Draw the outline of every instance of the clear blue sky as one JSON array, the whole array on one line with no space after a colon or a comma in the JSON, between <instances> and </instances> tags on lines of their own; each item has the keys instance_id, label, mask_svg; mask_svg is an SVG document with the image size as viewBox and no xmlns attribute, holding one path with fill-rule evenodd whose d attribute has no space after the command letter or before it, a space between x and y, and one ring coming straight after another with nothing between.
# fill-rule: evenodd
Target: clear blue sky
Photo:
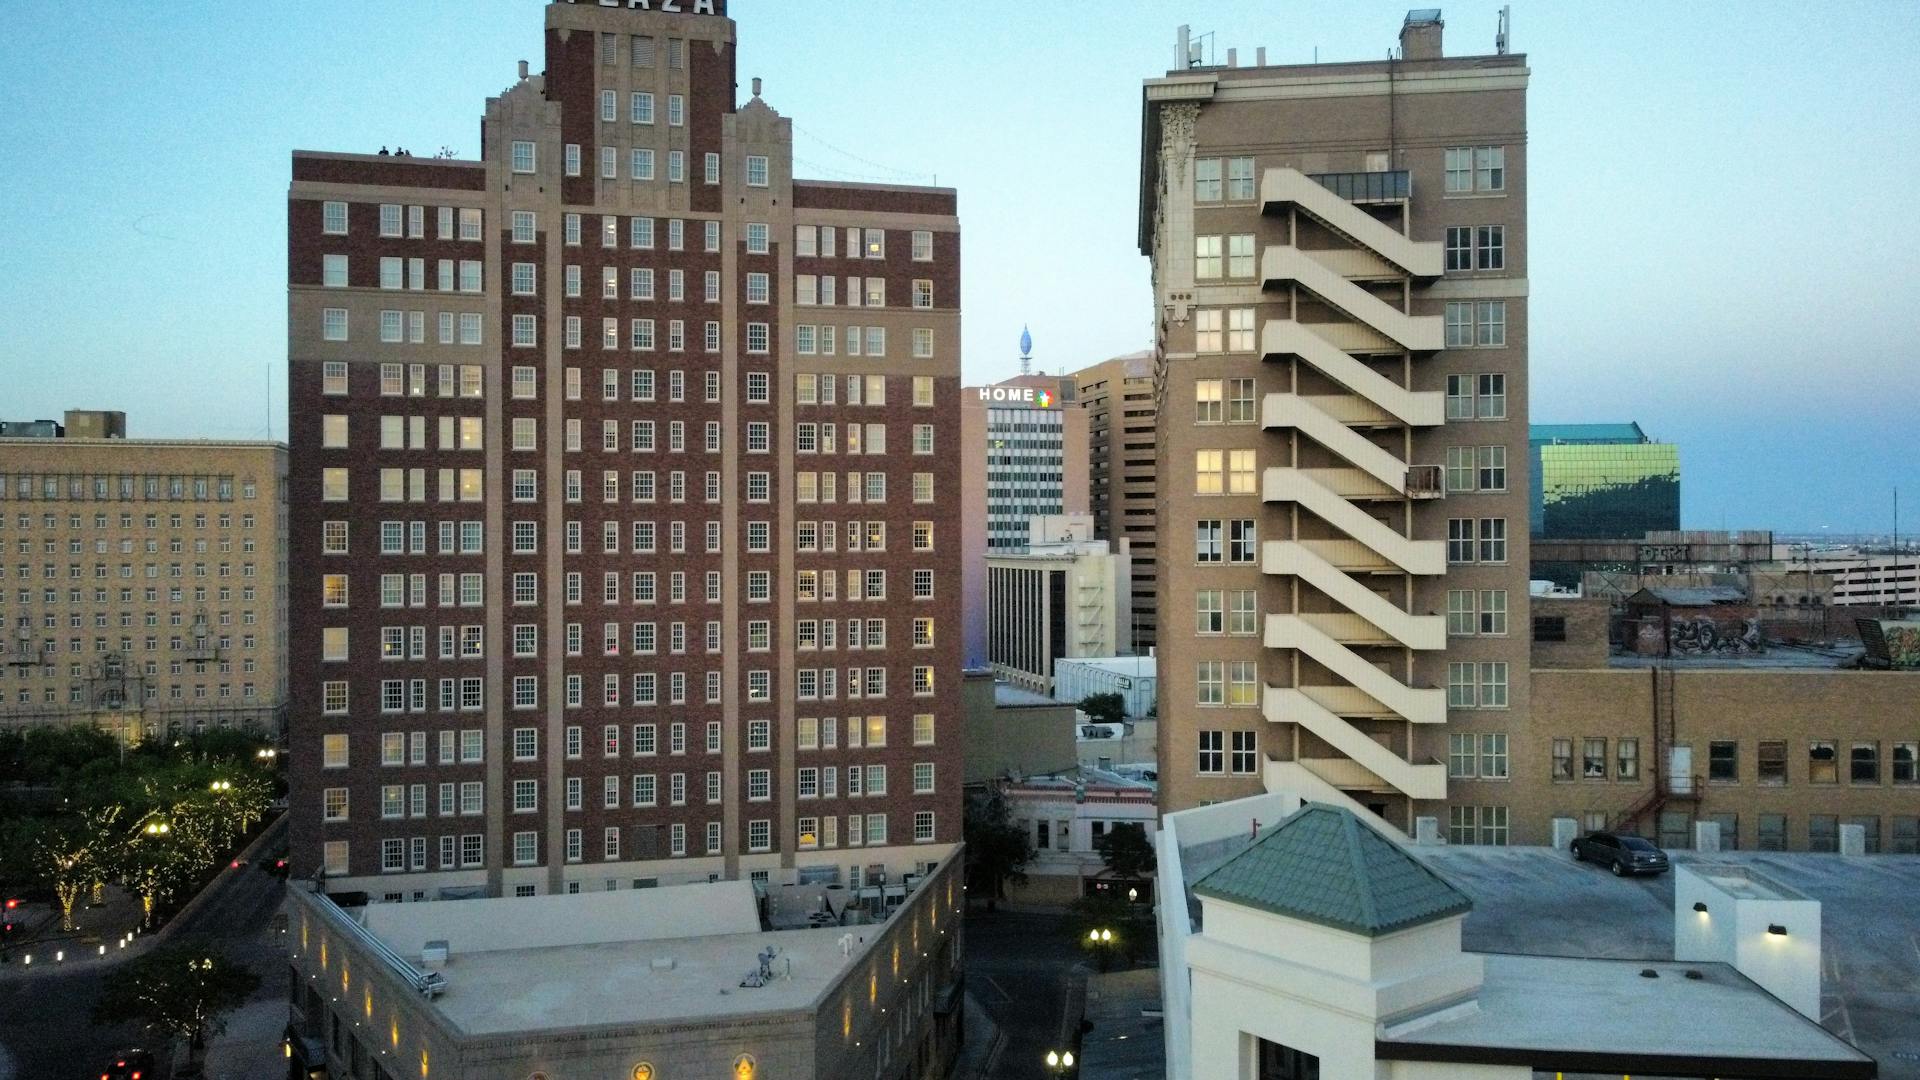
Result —
<instances>
[{"instance_id":1,"label":"clear blue sky","mask_svg":"<svg viewBox=\"0 0 1920 1080\"><path fill-rule=\"evenodd\" d=\"M1597 4L1515 2L1514 48L1530 55L1533 418L1544 421L1632 420L1682 446L1685 525L1884 530L1892 485L1908 489L1911 529L1920 533L1920 319L1916 319L1920 147L1912 112L1920 94L1920 3ZM124 408L133 434L254 436L284 433L284 201L290 148L475 152L483 98L508 86L521 57L540 67L540 0L108 3L12 0L0 49L14 105L0 113L8 197L1 201L0 416L55 416L66 407ZM764 76L768 102L795 119L801 175L854 179L931 179L960 188L965 241L966 377L980 381L1011 373L1021 324L1032 324L1038 362L1055 371L1149 344L1149 269L1134 247L1140 79L1168 66L1177 22L1281 62L1383 57L1409 4L1355 0L1233 2L944 0L732 0L742 39L740 80ZM1449 52L1491 52L1496 2L1446 7Z\"/></svg>"}]
</instances>

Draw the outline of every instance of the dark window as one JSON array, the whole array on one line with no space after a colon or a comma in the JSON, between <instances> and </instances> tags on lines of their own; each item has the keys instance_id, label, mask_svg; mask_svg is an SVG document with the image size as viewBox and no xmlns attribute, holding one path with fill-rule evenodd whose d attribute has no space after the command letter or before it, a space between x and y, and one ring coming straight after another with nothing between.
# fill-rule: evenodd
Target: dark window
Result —
<instances>
[{"instance_id":1,"label":"dark window","mask_svg":"<svg viewBox=\"0 0 1920 1080\"><path fill-rule=\"evenodd\" d=\"M1786 849L1786 833L1787 829L1786 816L1781 814L1769 814L1763 813L1758 816L1757 845L1758 850L1780 851Z\"/></svg>"},{"instance_id":2,"label":"dark window","mask_svg":"<svg viewBox=\"0 0 1920 1080\"><path fill-rule=\"evenodd\" d=\"M1737 742L1709 742L1709 780L1724 782L1738 782L1737 754Z\"/></svg>"},{"instance_id":3,"label":"dark window","mask_svg":"<svg viewBox=\"0 0 1920 1080\"><path fill-rule=\"evenodd\" d=\"M1838 850L1838 819L1836 815L1822 814L1812 814L1808 820L1808 850L1814 852L1834 852Z\"/></svg>"},{"instance_id":4,"label":"dark window","mask_svg":"<svg viewBox=\"0 0 1920 1080\"><path fill-rule=\"evenodd\" d=\"M1261 1039L1259 1046L1259 1056L1257 1080L1320 1080L1319 1058L1313 1055Z\"/></svg>"},{"instance_id":5,"label":"dark window","mask_svg":"<svg viewBox=\"0 0 1920 1080\"><path fill-rule=\"evenodd\" d=\"M1784 785L1787 781L1787 744L1783 741L1761 741L1758 745L1757 778L1760 783L1770 785Z\"/></svg>"},{"instance_id":6,"label":"dark window","mask_svg":"<svg viewBox=\"0 0 1920 1080\"><path fill-rule=\"evenodd\" d=\"M1561 616L1535 616L1532 620L1532 637L1535 642L1566 642L1566 619Z\"/></svg>"},{"instance_id":7,"label":"dark window","mask_svg":"<svg viewBox=\"0 0 1920 1080\"><path fill-rule=\"evenodd\" d=\"M1855 784L1876 784L1880 783L1878 748L1878 742L1853 743L1850 754L1850 781Z\"/></svg>"}]
</instances>

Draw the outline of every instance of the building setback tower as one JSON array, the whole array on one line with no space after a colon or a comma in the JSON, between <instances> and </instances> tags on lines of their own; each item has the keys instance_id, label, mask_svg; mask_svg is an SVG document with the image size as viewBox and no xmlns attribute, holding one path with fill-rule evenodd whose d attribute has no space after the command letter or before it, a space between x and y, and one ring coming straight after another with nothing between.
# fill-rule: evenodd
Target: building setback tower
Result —
<instances>
[{"instance_id":1,"label":"building setback tower","mask_svg":"<svg viewBox=\"0 0 1920 1080\"><path fill-rule=\"evenodd\" d=\"M1087 414L1074 406L1076 386L1071 376L1024 374L995 384L963 389L959 421L963 507L961 511L964 660L969 670L988 664L987 557L1027 551L1033 517L1087 513ZM1023 332L1023 351L1031 347Z\"/></svg>"},{"instance_id":2,"label":"building setback tower","mask_svg":"<svg viewBox=\"0 0 1920 1080\"><path fill-rule=\"evenodd\" d=\"M1157 592L1154 570L1157 551L1155 461L1157 434L1153 352L1143 351L1116 357L1076 372L1080 404L1088 416L1089 471L1088 491L1096 538L1109 540L1117 548L1123 540L1131 546L1131 626L1120 641L1122 653L1146 654L1155 643Z\"/></svg>"},{"instance_id":3,"label":"building setback tower","mask_svg":"<svg viewBox=\"0 0 1920 1080\"><path fill-rule=\"evenodd\" d=\"M291 672L295 868L379 899L538 894L724 878L896 880L959 839L959 583L958 460L959 238L953 190L794 180L790 123L759 98L736 104L735 29L722 0L667 5L548 4L544 69L487 101L480 161L296 152L289 198L289 331L293 554Z\"/></svg>"},{"instance_id":4,"label":"building setback tower","mask_svg":"<svg viewBox=\"0 0 1920 1080\"><path fill-rule=\"evenodd\" d=\"M1191 67L1183 33L1179 68L1144 84L1140 245L1153 261L1159 360L1159 729L1163 810L1171 811L1272 788L1372 812L1402 831L1427 814L1500 837L1508 814L1494 780L1507 776L1507 734L1527 702L1525 92L1529 72L1521 55L1444 57L1438 11L1409 13L1398 57L1387 61L1256 67Z\"/></svg>"}]
</instances>

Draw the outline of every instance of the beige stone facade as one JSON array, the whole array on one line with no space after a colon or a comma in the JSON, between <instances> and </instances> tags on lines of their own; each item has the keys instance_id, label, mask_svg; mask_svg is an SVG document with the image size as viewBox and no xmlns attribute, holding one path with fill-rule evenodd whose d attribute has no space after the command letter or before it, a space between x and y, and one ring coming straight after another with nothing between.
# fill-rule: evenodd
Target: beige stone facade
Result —
<instances>
[{"instance_id":1,"label":"beige stone facade","mask_svg":"<svg viewBox=\"0 0 1920 1080\"><path fill-rule=\"evenodd\" d=\"M1864 824L1869 852L1920 852L1920 786L1915 757L1920 744L1920 672L1812 669L1730 663L1716 667L1641 666L1535 670L1531 730L1514 735L1511 779L1503 785L1477 784L1489 802L1504 801L1512 810L1512 843L1549 843L1552 817L1573 817L1584 829L1633 827L1667 847L1688 847L1696 820L1719 822L1723 848L1836 851L1838 824Z\"/></svg>"},{"instance_id":2,"label":"beige stone facade","mask_svg":"<svg viewBox=\"0 0 1920 1080\"><path fill-rule=\"evenodd\" d=\"M278 736L285 693L286 448L279 443L67 438L0 439L0 622L6 627L0 671L0 725L95 724L133 740L214 728L249 728Z\"/></svg>"},{"instance_id":3,"label":"beige stone facade","mask_svg":"<svg viewBox=\"0 0 1920 1080\"><path fill-rule=\"evenodd\" d=\"M1117 543L1124 538L1130 542L1132 609L1126 654L1144 654L1156 643L1157 605L1155 566L1157 547L1155 463L1157 420L1153 352L1147 351L1119 356L1076 372L1079 400L1088 417L1089 507L1094 519L1096 537Z\"/></svg>"},{"instance_id":4,"label":"beige stone facade","mask_svg":"<svg viewBox=\"0 0 1920 1080\"><path fill-rule=\"evenodd\" d=\"M1389 62L1183 68L1145 82L1140 243L1153 262L1158 341L1158 628L1162 805L1165 812L1282 787L1312 799L1373 811L1391 827L1411 831L1416 817L1489 804L1477 781L1448 782L1442 762L1452 732L1473 733L1496 762L1525 723L1528 684L1527 499L1526 58L1516 55L1443 58L1424 46L1419 57ZM1498 818L1484 823L1490 840L1508 827Z\"/></svg>"}]
</instances>

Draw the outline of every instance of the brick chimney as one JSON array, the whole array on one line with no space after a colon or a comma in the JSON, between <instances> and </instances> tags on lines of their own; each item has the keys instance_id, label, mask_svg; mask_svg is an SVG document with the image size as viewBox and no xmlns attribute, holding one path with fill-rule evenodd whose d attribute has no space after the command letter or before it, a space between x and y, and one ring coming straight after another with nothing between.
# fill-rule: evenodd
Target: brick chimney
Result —
<instances>
[{"instance_id":1,"label":"brick chimney","mask_svg":"<svg viewBox=\"0 0 1920 1080\"><path fill-rule=\"evenodd\" d=\"M1411 9L1407 14L1400 34L1401 58L1405 60L1419 60L1440 59L1444 56L1442 41L1444 23L1441 16L1441 9Z\"/></svg>"}]
</instances>

